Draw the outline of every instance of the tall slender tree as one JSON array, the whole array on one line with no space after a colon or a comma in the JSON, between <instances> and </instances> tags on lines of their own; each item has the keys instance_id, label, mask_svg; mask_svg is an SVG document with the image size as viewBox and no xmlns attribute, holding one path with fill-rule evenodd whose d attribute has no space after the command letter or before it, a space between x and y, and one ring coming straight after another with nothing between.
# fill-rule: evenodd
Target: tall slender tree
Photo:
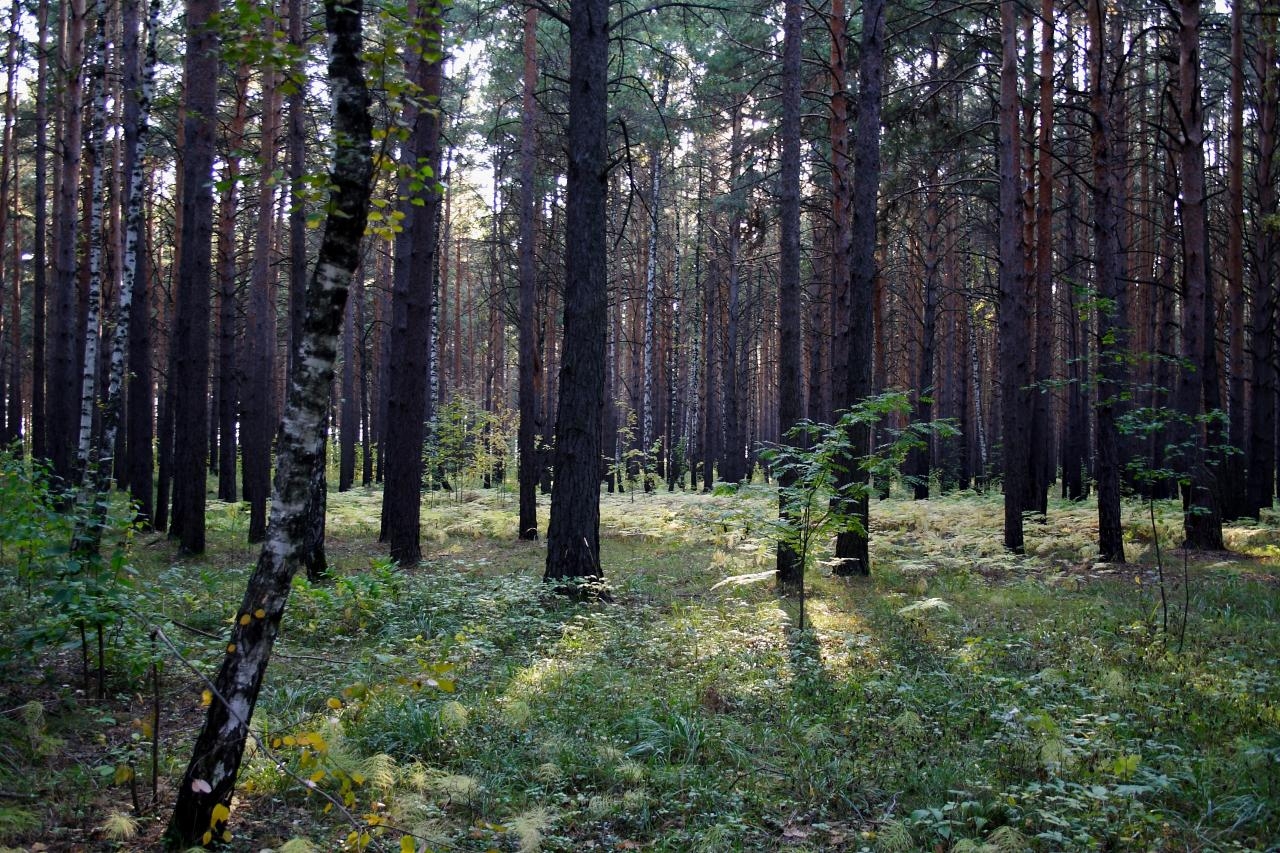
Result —
<instances>
[{"instance_id":1,"label":"tall slender tree","mask_svg":"<svg viewBox=\"0 0 1280 853\"><path fill-rule=\"evenodd\" d=\"M519 496L518 537L526 540L538 538L537 503L536 491L539 478L539 469L536 436L540 430L538 390L541 383L542 365L536 339L536 262L535 227L537 40L538 9L532 4L525 9L523 31L523 57L520 162L520 201L518 274L519 278L518 402L520 418L517 437Z\"/></svg>"},{"instance_id":2,"label":"tall slender tree","mask_svg":"<svg viewBox=\"0 0 1280 853\"><path fill-rule=\"evenodd\" d=\"M1183 367L1179 382L1180 409L1188 422L1188 443L1184 464L1186 472L1184 530L1186 547L1220 551L1223 545L1217 464L1220 460L1218 452L1207 445L1214 444L1221 431L1209 414L1218 408L1214 303L1208 275L1207 199L1205 181L1205 137L1200 74L1200 5L1198 0L1179 0L1174 10L1177 35L1177 126L1175 135L1181 182L1179 208L1182 242L1182 295L1181 324Z\"/></svg>"},{"instance_id":3,"label":"tall slender tree","mask_svg":"<svg viewBox=\"0 0 1280 853\"><path fill-rule=\"evenodd\" d=\"M1031 508L1030 418L1032 403L1028 389L1031 377L1028 298L1026 283L1023 208L1019 162L1018 32L1016 0L1000 0L1001 62L998 120L999 243L999 322L1004 495L1004 546L1020 554L1024 548L1023 513Z\"/></svg>"},{"instance_id":4,"label":"tall slender tree","mask_svg":"<svg viewBox=\"0 0 1280 853\"><path fill-rule=\"evenodd\" d=\"M213 201L212 186L219 64L219 36L215 17L219 0L187 0L184 82L185 95L184 154L182 162L181 237L178 265L176 320L172 341L174 375L170 377L174 425L174 473L170 536L178 539L183 552L198 554L204 552L208 429L209 345Z\"/></svg>"},{"instance_id":5,"label":"tall slender tree","mask_svg":"<svg viewBox=\"0 0 1280 853\"><path fill-rule=\"evenodd\" d=\"M1113 89L1112 81L1122 77L1124 56L1123 23L1118 13L1100 0L1088 0L1087 11L1089 38L1088 53L1093 171L1093 232L1095 273L1098 301L1097 324L1098 381L1095 444L1095 473L1098 490L1099 533L1099 556L1104 562L1123 563L1125 559L1121 519L1120 482L1122 464L1118 421L1123 400L1130 390L1126 387L1128 354L1127 303L1126 285L1123 279L1121 233L1124 205L1125 153L1118 136L1123 107L1122 95Z\"/></svg>"},{"instance_id":6,"label":"tall slender tree","mask_svg":"<svg viewBox=\"0 0 1280 853\"><path fill-rule=\"evenodd\" d=\"M781 154L779 185L780 251L779 286L779 379L778 414L779 430L784 434L803 417L800 297L800 238L801 70L802 10L799 0L783 0L783 21L781 122L779 131ZM777 548L777 575L779 587L785 591L799 590L803 596L804 570L803 557L790 544L780 541ZM782 519L793 519L798 510L790 505L785 492L780 492L779 512ZM779 476L779 485L785 489L795 482L794 471Z\"/></svg>"},{"instance_id":7,"label":"tall slender tree","mask_svg":"<svg viewBox=\"0 0 1280 853\"><path fill-rule=\"evenodd\" d=\"M852 209L849 256L849 280L846 293L837 295L838 320L835 347L844 349L847 366L843 376L834 376L833 404L837 411L846 410L873 393L873 311L877 273L877 223L880 176L880 132L884 77L885 23L887 8L886 0L864 0L859 65L859 89L853 158ZM862 496L848 499L841 511L857 517L858 524L837 534L835 550L837 574L869 574L869 505L865 489L870 480L856 459L845 461L849 479L864 489ZM854 426L849 439L855 458L870 452L871 434L867 426Z\"/></svg>"},{"instance_id":8,"label":"tall slender tree","mask_svg":"<svg viewBox=\"0 0 1280 853\"><path fill-rule=\"evenodd\" d=\"M362 58L362 0L325 0L325 20L330 44L329 77L334 100L333 117L334 160L329 175L328 214L316 264L307 289L305 309L283 417L268 536L246 591L224 660L214 685L214 696L183 780L164 840L171 850L224 838L235 782L249 733L249 725L284 610L293 577L303 559L310 523L308 516L314 471L324 446L322 431L336 362L337 340L350 280L358 264L361 239L366 226L372 178L371 125Z\"/></svg>"},{"instance_id":9,"label":"tall slender tree","mask_svg":"<svg viewBox=\"0 0 1280 853\"><path fill-rule=\"evenodd\" d=\"M416 47L413 76L419 101L402 160L402 209L405 214L403 239L397 240L394 272L385 445L387 460L382 510L383 539L389 543L391 557L403 566L415 565L421 557L420 518L424 418L427 402L427 348L430 343L430 311L437 260L437 172L440 164L438 102L441 91L441 13L439 5L425 2L418 7L415 28Z\"/></svg>"},{"instance_id":10,"label":"tall slender tree","mask_svg":"<svg viewBox=\"0 0 1280 853\"><path fill-rule=\"evenodd\" d=\"M563 585L585 579L598 580L603 577L600 561L599 514L607 311L606 270L607 104L609 25L609 0L570 0L570 28L568 163L566 193L564 319L554 451L554 478L547 543L546 581Z\"/></svg>"}]
</instances>

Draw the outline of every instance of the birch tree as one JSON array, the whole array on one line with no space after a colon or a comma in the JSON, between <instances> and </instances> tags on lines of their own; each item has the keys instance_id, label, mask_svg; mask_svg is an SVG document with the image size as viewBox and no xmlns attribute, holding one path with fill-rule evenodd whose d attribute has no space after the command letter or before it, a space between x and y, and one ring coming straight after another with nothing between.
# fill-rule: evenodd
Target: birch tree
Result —
<instances>
[{"instance_id":1,"label":"birch tree","mask_svg":"<svg viewBox=\"0 0 1280 853\"><path fill-rule=\"evenodd\" d=\"M363 0L325 0L325 22L330 48L328 72L333 101L333 160L329 174L328 212L316 265L308 282L301 333L291 371L280 436L267 537L251 577L212 693L214 697L182 782L165 838L170 849L181 849L225 836L231 800L253 713L291 585L307 544L314 471L324 447L322 432L337 353L338 337L350 281L359 261L361 239L366 226L372 179L371 120L362 58Z\"/></svg>"}]
</instances>

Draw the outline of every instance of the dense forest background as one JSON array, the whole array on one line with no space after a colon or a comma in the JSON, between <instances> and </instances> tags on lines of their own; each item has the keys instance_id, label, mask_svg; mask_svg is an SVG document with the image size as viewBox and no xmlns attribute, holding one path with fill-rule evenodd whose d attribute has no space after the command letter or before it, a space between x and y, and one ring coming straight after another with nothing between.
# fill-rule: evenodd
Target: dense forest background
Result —
<instances>
[{"instance_id":1,"label":"dense forest background","mask_svg":"<svg viewBox=\"0 0 1280 853\"><path fill-rule=\"evenodd\" d=\"M44 614L13 634L11 660L80 670L83 691L105 703L110 653L154 681L152 741L162 705L155 656L192 654L171 640L174 602L145 601L139 588L161 582L133 542L144 536L188 568L261 546L216 679L202 675L207 716L165 837L172 848L223 837L245 745L306 746L294 779L338 780L330 801L352 821L354 850L376 844L389 822L351 815L367 772L340 765L317 728L271 740L250 724L296 571L306 595L392 596L389 564L411 574L434 558L436 502L513 515L494 539L545 540L544 575L565 602L523 589L541 612L628 602L628 575L612 576L609 508L646 500L658 548L724 551L734 587L775 579L806 641L806 576L840 599L830 575L929 592L873 534L930 511L982 527L1010 556L1068 560L1096 579L1133 559L1137 582L1159 591L1131 605L1163 653L1186 649L1193 559L1203 569L1230 545L1264 561L1268 526L1277 482L1278 8L1259 2L929 2L518 4L189 0L15 0L3 13L4 112L0 140L0 443L6 444L4 550L14 553L7 604ZM811 809L805 840L825 808L858 812L848 836L953 847L953 832L1012 827L987 845L1089 845L1102 825L1060 829L1001 816L899 820L888 797ZM1267 767L1222 843L1256 845L1274 825L1275 743L1249 740L1270 715L1249 705L1239 735ZM907 645L940 642L918 619L954 619L955 604L933 595L875 616L911 626ZM1136 798L1139 751L1124 747L1091 766ZM349 536L391 559L354 593ZM723 715L746 701L702 683L691 695L704 712ZM1029 730L1065 755L1074 745L1047 711ZM448 648L417 683L454 690ZM324 702L335 713L376 701L350 684ZM894 731L925 737L915 705L893 718ZM239 594L210 581L191 601L226 604ZM43 750L38 720L26 728L25 762ZM473 789L443 793L489 820ZM150 636L152 659L111 651ZM112 778L138 798L136 761ZM376 530L340 520L352 506L376 521ZM1127 811L1124 838L1155 838ZM706 531L704 544L676 522L684 511ZM1181 579L1166 573L1169 548L1181 548ZM627 759L699 750L670 743ZM821 624L835 606L819 597L809 614ZM446 702L434 710L435 737L448 730ZM223 624L179 625L206 639ZM1070 765L1061 755L1042 762L1053 777ZM399 826L405 850L428 837ZM512 631L535 645L544 626ZM154 754L151 809L161 800Z\"/></svg>"}]
</instances>

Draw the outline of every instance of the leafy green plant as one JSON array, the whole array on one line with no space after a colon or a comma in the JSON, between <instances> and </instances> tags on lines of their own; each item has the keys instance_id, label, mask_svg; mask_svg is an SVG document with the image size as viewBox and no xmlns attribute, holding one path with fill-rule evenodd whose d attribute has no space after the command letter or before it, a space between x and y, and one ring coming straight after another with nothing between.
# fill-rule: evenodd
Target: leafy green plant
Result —
<instances>
[{"instance_id":1,"label":"leafy green plant","mask_svg":"<svg viewBox=\"0 0 1280 853\"><path fill-rule=\"evenodd\" d=\"M759 454L780 480L791 483L780 489L780 502L788 509L771 522L777 542L790 548L798 556L801 569L799 605L799 628L803 631L805 619L803 577L814 560L815 542L840 530L852 530L866 536L860 517L850 509L869 494L868 484L849 477L849 459L876 482L892 477L913 449L925 446L930 435L950 436L958 433L948 421L917 422L900 429L881 429L888 439L868 454L860 454L851 441L856 428L878 426L891 417L911 414L910 396L900 391L891 391L859 401L831 425L803 420L786 433L792 443L766 446Z\"/></svg>"}]
</instances>

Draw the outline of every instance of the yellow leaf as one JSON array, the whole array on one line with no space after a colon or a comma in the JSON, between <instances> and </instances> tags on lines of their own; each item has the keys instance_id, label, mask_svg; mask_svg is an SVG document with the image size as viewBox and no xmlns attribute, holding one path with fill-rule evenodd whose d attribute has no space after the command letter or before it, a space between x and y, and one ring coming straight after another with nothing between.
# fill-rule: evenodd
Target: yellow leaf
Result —
<instances>
[{"instance_id":1,"label":"yellow leaf","mask_svg":"<svg viewBox=\"0 0 1280 853\"><path fill-rule=\"evenodd\" d=\"M453 680L441 678L437 680L437 685L440 690L449 693L453 693L455 690L455 683Z\"/></svg>"},{"instance_id":2,"label":"yellow leaf","mask_svg":"<svg viewBox=\"0 0 1280 853\"><path fill-rule=\"evenodd\" d=\"M413 838L410 836L406 835L401 837L400 847L402 853L415 853L416 849L416 845Z\"/></svg>"},{"instance_id":3,"label":"yellow leaf","mask_svg":"<svg viewBox=\"0 0 1280 853\"><path fill-rule=\"evenodd\" d=\"M222 836L222 840L226 843L230 843L233 839L232 833L228 830L223 832Z\"/></svg>"},{"instance_id":4,"label":"yellow leaf","mask_svg":"<svg viewBox=\"0 0 1280 853\"><path fill-rule=\"evenodd\" d=\"M225 804L219 803L212 808L211 822L211 826L215 826L220 823L225 823L229 817L230 813L229 809Z\"/></svg>"},{"instance_id":5,"label":"yellow leaf","mask_svg":"<svg viewBox=\"0 0 1280 853\"><path fill-rule=\"evenodd\" d=\"M363 785L366 779L365 776L357 772L352 774L350 778L356 785Z\"/></svg>"},{"instance_id":6,"label":"yellow leaf","mask_svg":"<svg viewBox=\"0 0 1280 853\"><path fill-rule=\"evenodd\" d=\"M145 721L141 723L141 732L144 738L150 738L153 733L153 729L150 723Z\"/></svg>"},{"instance_id":7,"label":"yellow leaf","mask_svg":"<svg viewBox=\"0 0 1280 853\"><path fill-rule=\"evenodd\" d=\"M207 707L212 703L213 695L209 689L202 690L201 699L201 703L202 707Z\"/></svg>"},{"instance_id":8,"label":"yellow leaf","mask_svg":"<svg viewBox=\"0 0 1280 853\"><path fill-rule=\"evenodd\" d=\"M259 608L253 612L254 617L260 619L265 618L266 614L266 610Z\"/></svg>"},{"instance_id":9,"label":"yellow leaf","mask_svg":"<svg viewBox=\"0 0 1280 853\"><path fill-rule=\"evenodd\" d=\"M235 653L236 649L236 643L230 643L227 647L227 654L231 654Z\"/></svg>"},{"instance_id":10,"label":"yellow leaf","mask_svg":"<svg viewBox=\"0 0 1280 853\"><path fill-rule=\"evenodd\" d=\"M315 772L309 777L311 782L318 782L324 779L327 774L324 769L320 769Z\"/></svg>"},{"instance_id":11,"label":"yellow leaf","mask_svg":"<svg viewBox=\"0 0 1280 853\"><path fill-rule=\"evenodd\" d=\"M129 781L134 777L134 770L127 765L118 765L115 770L114 777L115 784L119 785Z\"/></svg>"},{"instance_id":12,"label":"yellow leaf","mask_svg":"<svg viewBox=\"0 0 1280 853\"><path fill-rule=\"evenodd\" d=\"M333 802L327 802L322 812L328 814L333 808Z\"/></svg>"},{"instance_id":13,"label":"yellow leaf","mask_svg":"<svg viewBox=\"0 0 1280 853\"><path fill-rule=\"evenodd\" d=\"M206 831L202 837L202 844L206 846L211 842L212 838L212 834L210 831Z\"/></svg>"},{"instance_id":14,"label":"yellow leaf","mask_svg":"<svg viewBox=\"0 0 1280 853\"><path fill-rule=\"evenodd\" d=\"M293 746L297 745L297 740L293 735L287 736L283 739L284 746Z\"/></svg>"},{"instance_id":15,"label":"yellow leaf","mask_svg":"<svg viewBox=\"0 0 1280 853\"><path fill-rule=\"evenodd\" d=\"M331 697L327 700L327 704L330 709L337 710L342 708L342 703L339 699Z\"/></svg>"},{"instance_id":16,"label":"yellow leaf","mask_svg":"<svg viewBox=\"0 0 1280 853\"><path fill-rule=\"evenodd\" d=\"M251 621L250 615L246 613L241 616L238 623L242 626L247 626Z\"/></svg>"}]
</instances>

